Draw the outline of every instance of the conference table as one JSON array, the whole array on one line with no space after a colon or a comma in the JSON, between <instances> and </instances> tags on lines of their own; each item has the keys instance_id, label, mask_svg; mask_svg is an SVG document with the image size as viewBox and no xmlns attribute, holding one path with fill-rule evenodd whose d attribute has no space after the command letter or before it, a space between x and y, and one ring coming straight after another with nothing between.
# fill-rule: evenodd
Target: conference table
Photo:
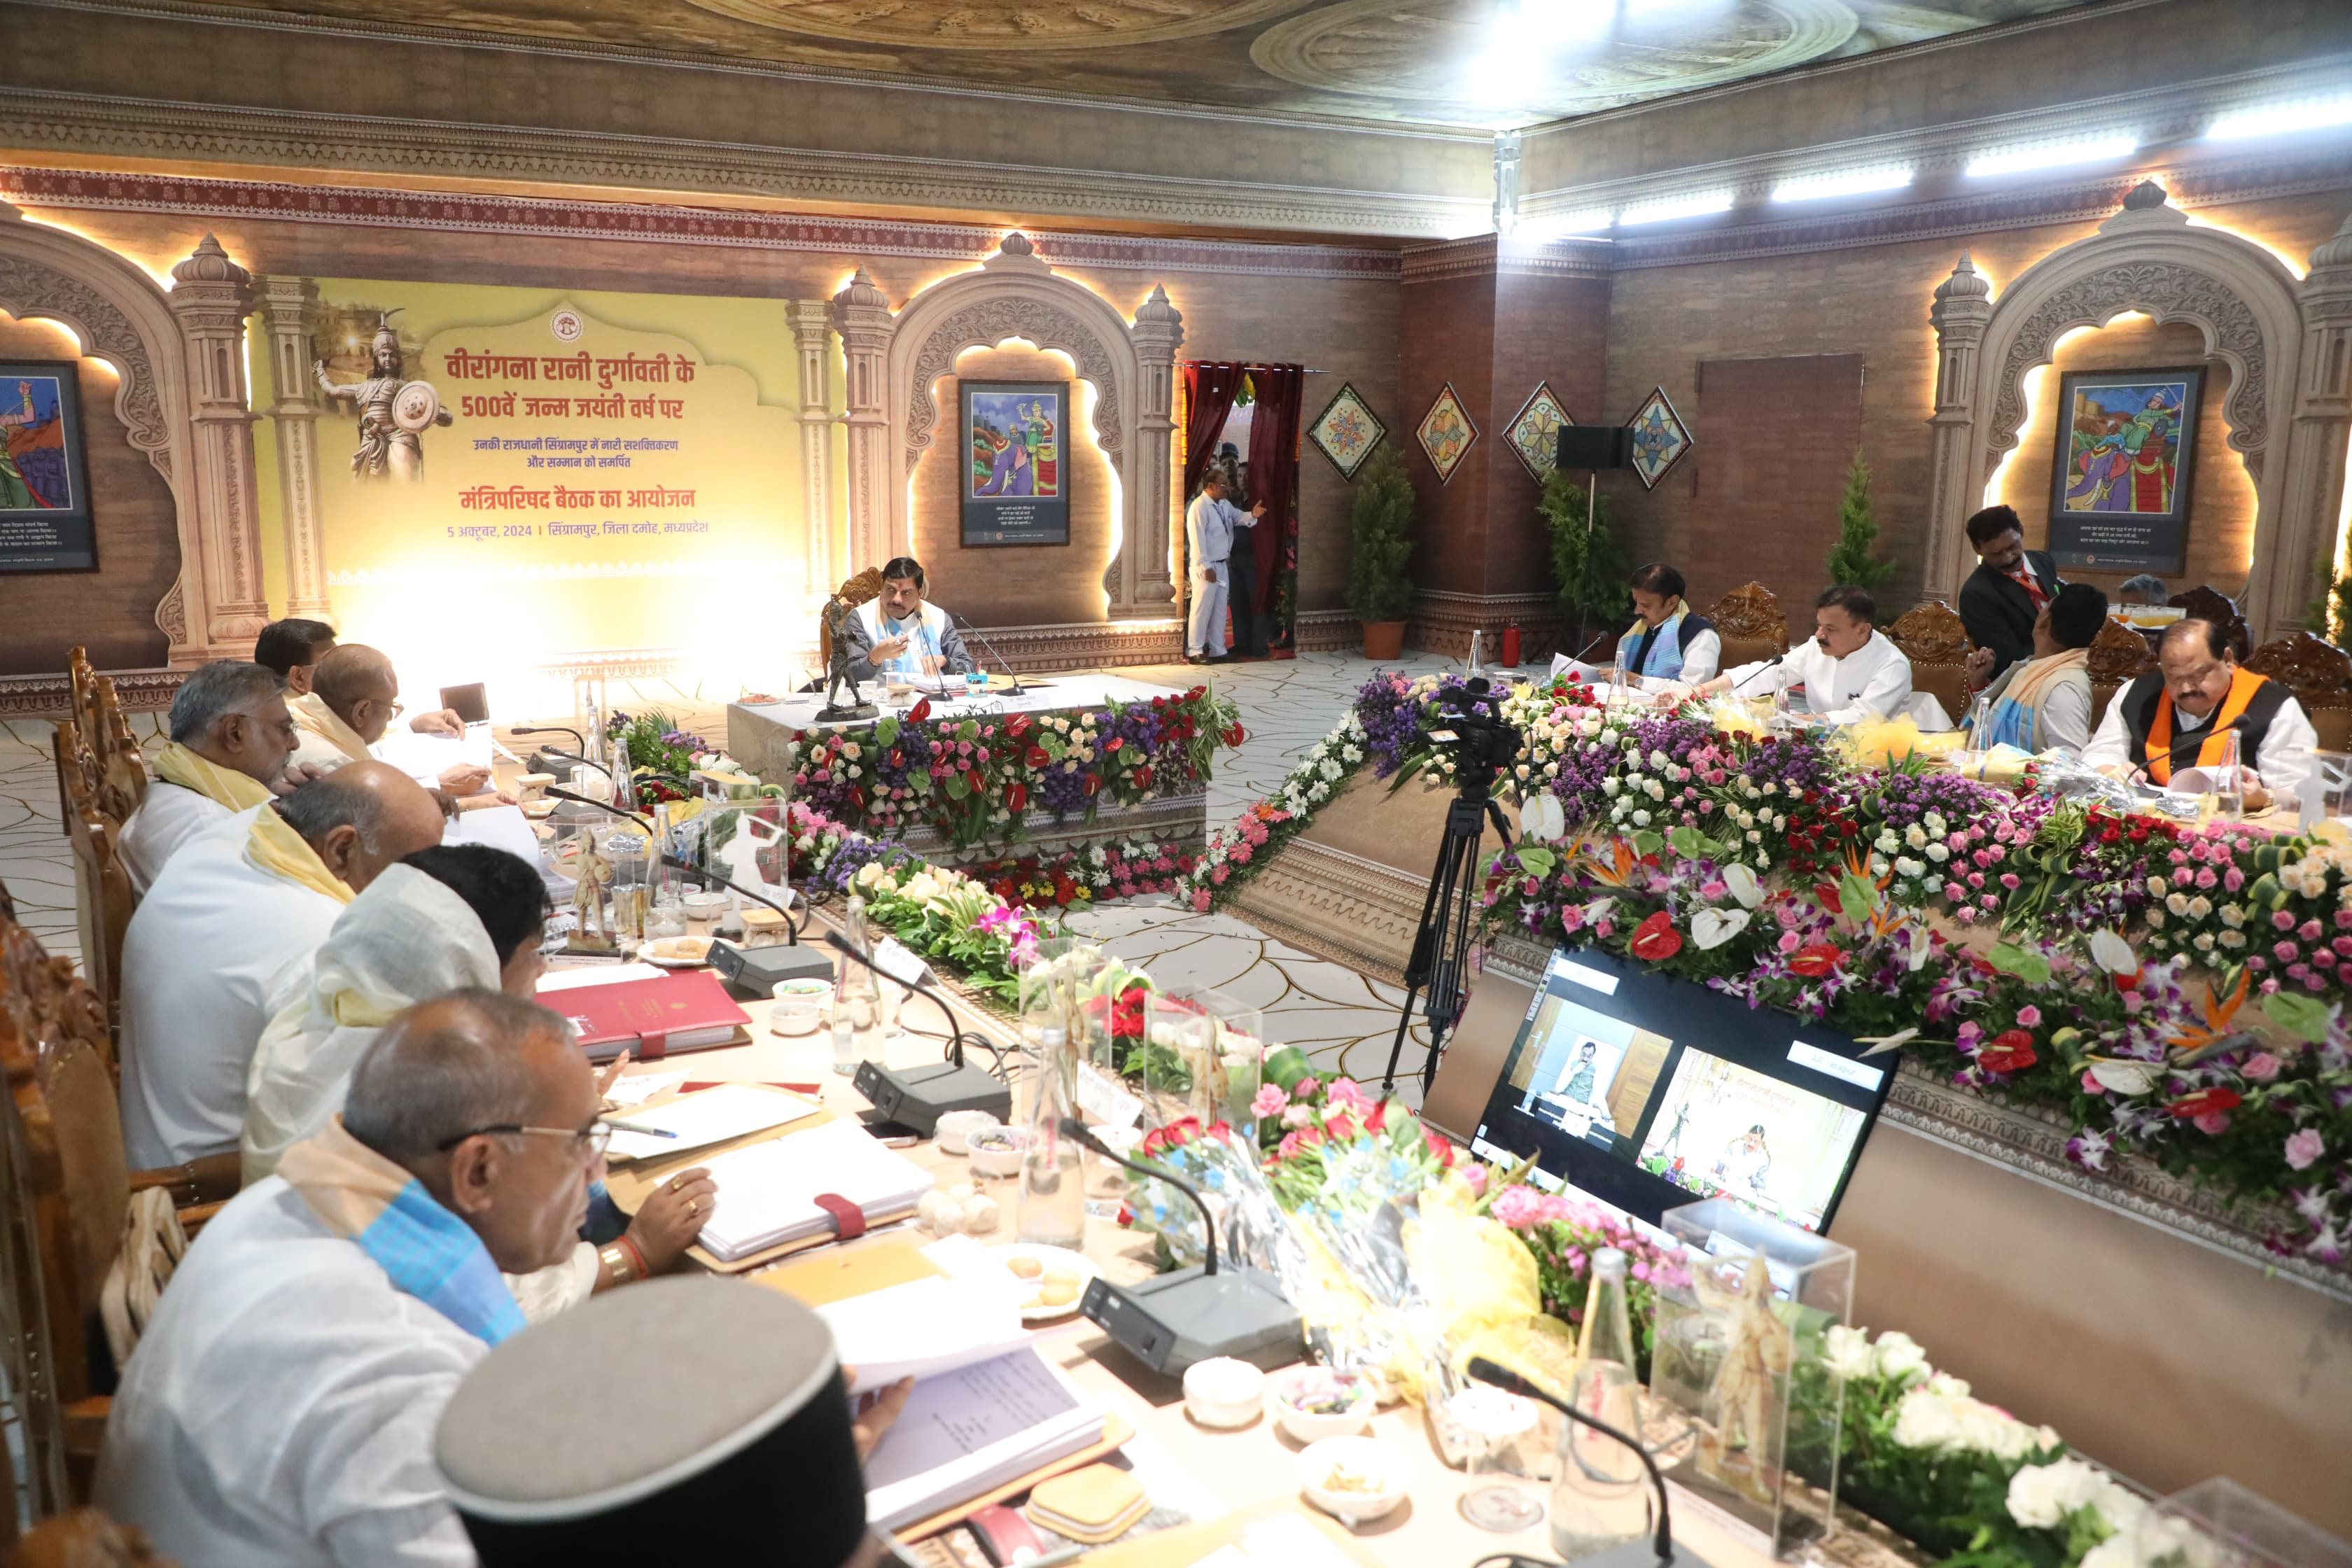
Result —
<instances>
[{"instance_id":1,"label":"conference table","mask_svg":"<svg viewBox=\"0 0 2352 1568\"><path fill-rule=\"evenodd\" d=\"M1236 1432L1198 1426L1185 1412L1180 1380L1148 1370L1083 1317L1042 1324L1033 1342L1103 1409L1150 1440L1194 1485L1230 1510L1296 1508L1347 1538L1347 1551L1361 1563L1412 1568L1470 1564L1492 1553L1510 1552L1554 1561L1548 1523L1503 1535L1471 1526L1455 1507L1473 1478L1443 1463L1417 1405L1402 1403L1380 1411L1370 1430L1399 1457L1409 1477L1409 1499L1391 1514L1348 1531L1334 1526L1304 1500L1297 1476L1298 1447L1265 1417ZM770 1032L768 1002L749 1002L752 1043L633 1066L630 1074L686 1072L695 1081L821 1083L824 1105L845 1119L869 1108L848 1077L833 1073L827 1033L791 1038ZM1090 1215L1084 1251L1113 1281L1138 1281L1153 1274L1151 1237ZM1716 1568L1764 1568L1771 1558L1676 1497L1675 1533ZM890 1066L909 1066L939 1060L940 1023L929 1003L914 997L905 1010L908 1034L885 1052ZM1902 1561L1879 1536L1842 1533L1832 1538L1829 1556L1845 1568L1895 1568ZM974 1238L990 1247L1015 1239L1016 1181L982 1182L1001 1205L998 1226ZM945 1154L929 1140L905 1152L938 1173L943 1185L975 1179L965 1158ZM1014 1037L1004 1022L958 995L951 998L962 1027L1012 1047ZM1095 1551L1111 1563L1149 1563L1159 1568L1183 1568L1192 1558L1140 1554L1137 1542ZM927 1243L934 1237L908 1222L836 1247L863 1248L892 1237ZM1549 1506L1550 1482L1532 1479L1522 1484ZM944 1564L959 1561L933 1543L922 1560Z\"/></svg>"}]
</instances>

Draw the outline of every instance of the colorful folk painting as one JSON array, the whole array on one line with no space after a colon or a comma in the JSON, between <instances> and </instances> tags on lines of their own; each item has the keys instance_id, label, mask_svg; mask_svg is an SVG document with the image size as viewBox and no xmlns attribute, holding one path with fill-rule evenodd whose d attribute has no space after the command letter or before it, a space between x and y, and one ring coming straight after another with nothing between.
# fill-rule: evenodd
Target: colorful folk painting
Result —
<instances>
[{"instance_id":1,"label":"colorful folk painting","mask_svg":"<svg viewBox=\"0 0 2352 1568\"><path fill-rule=\"evenodd\" d=\"M61 377L55 374L19 374L0 387L0 512L73 510L80 503L74 488L68 458L68 434ZM70 433L78 443L79 431Z\"/></svg>"},{"instance_id":2,"label":"colorful folk painting","mask_svg":"<svg viewBox=\"0 0 2352 1568\"><path fill-rule=\"evenodd\" d=\"M1443 483L1447 482L1478 437L1477 428L1449 382L1445 383L1418 427L1417 437Z\"/></svg>"},{"instance_id":3,"label":"colorful folk painting","mask_svg":"<svg viewBox=\"0 0 2352 1568\"><path fill-rule=\"evenodd\" d=\"M1063 394L1057 389L1036 388L1017 392L974 392L970 400L971 494L976 497L1058 497L1061 489L1059 433L1063 425Z\"/></svg>"},{"instance_id":4,"label":"colorful folk painting","mask_svg":"<svg viewBox=\"0 0 2352 1568\"><path fill-rule=\"evenodd\" d=\"M1645 490L1654 488L1695 443L1688 427L1680 418L1662 387L1655 388L1628 425L1632 433L1633 466Z\"/></svg>"},{"instance_id":5,"label":"colorful folk painting","mask_svg":"<svg viewBox=\"0 0 2352 1568\"><path fill-rule=\"evenodd\" d=\"M1539 484L1550 474L1557 463L1559 429L1575 422L1547 384L1540 382L1507 428L1506 440L1530 474Z\"/></svg>"},{"instance_id":6,"label":"colorful folk painting","mask_svg":"<svg viewBox=\"0 0 2352 1568\"><path fill-rule=\"evenodd\" d=\"M2053 512L2117 513L2149 518L2183 518L2186 511L2189 467L2202 385L2201 368L2168 371L2069 374L2063 380Z\"/></svg>"},{"instance_id":7,"label":"colorful folk painting","mask_svg":"<svg viewBox=\"0 0 2352 1568\"><path fill-rule=\"evenodd\" d=\"M1342 386L1308 429L1309 440L1333 463L1344 479L1351 479L1385 436L1385 426L1349 383Z\"/></svg>"}]
</instances>

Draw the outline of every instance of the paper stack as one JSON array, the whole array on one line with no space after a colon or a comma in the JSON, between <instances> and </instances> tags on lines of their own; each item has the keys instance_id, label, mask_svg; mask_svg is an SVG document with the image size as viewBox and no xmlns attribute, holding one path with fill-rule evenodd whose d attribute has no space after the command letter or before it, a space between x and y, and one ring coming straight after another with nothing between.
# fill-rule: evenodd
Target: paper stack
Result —
<instances>
[{"instance_id":1,"label":"paper stack","mask_svg":"<svg viewBox=\"0 0 2352 1568\"><path fill-rule=\"evenodd\" d=\"M635 1110L611 1120L627 1124L612 1133L607 1156L613 1160L661 1160L817 1115L820 1106L798 1096L751 1085L727 1084L675 1100L652 1110Z\"/></svg>"},{"instance_id":2,"label":"paper stack","mask_svg":"<svg viewBox=\"0 0 2352 1568\"><path fill-rule=\"evenodd\" d=\"M836 1194L857 1205L870 1222L911 1208L934 1184L934 1175L882 1145L856 1124L841 1121L719 1155L708 1164L718 1191L709 1217L699 1235L700 1244L720 1261L731 1262L778 1245L824 1234L835 1227L835 1218L814 1201L820 1194Z\"/></svg>"},{"instance_id":3,"label":"paper stack","mask_svg":"<svg viewBox=\"0 0 2352 1568\"><path fill-rule=\"evenodd\" d=\"M917 1383L906 1406L865 1466L868 1520L874 1525L891 1530L961 1504L1104 1441L1105 1420L1066 1377L1030 1347L923 1379Z\"/></svg>"}]
</instances>

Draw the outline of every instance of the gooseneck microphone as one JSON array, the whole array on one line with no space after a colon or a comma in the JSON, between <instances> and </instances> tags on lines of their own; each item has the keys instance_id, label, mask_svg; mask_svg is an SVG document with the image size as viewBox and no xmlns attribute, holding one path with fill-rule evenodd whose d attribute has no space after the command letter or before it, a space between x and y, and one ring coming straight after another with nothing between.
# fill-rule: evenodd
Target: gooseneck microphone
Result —
<instances>
[{"instance_id":1,"label":"gooseneck microphone","mask_svg":"<svg viewBox=\"0 0 2352 1568\"><path fill-rule=\"evenodd\" d=\"M1164 1181L1185 1193L1198 1210L1203 1222L1205 1238L1203 1277L1214 1277L1218 1272L1218 1255L1213 1219L1198 1187L1191 1181L1162 1167L1134 1160L1111 1148L1076 1117L1062 1117L1057 1125L1062 1135L1115 1163L1143 1176Z\"/></svg>"},{"instance_id":2,"label":"gooseneck microphone","mask_svg":"<svg viewBox=\"0 0 2352 1568\"><path fill-rule=\"evenodd\" d=\"M511 734L527 734L562 733L573 738L578 750L584 752L586 742L582 731L562 726L528 725L509 726ZM567 755L571 753L555 753L550 748L550 754Z\"/></svg>"},{"instance_id":3,"label":"gooseneck microphone","mask_svg":"<svg viewBox=\"0 0 2352 1568\"><path fill-rule=\"evenodd\" d=\"M1019 671L993 645L983 631L963 616L950 610L950 618L961 629L979 638L984 649L996 658L1013 681L1013 695L1022 695L1024 689Z\"/></svg>"}]
</instances>

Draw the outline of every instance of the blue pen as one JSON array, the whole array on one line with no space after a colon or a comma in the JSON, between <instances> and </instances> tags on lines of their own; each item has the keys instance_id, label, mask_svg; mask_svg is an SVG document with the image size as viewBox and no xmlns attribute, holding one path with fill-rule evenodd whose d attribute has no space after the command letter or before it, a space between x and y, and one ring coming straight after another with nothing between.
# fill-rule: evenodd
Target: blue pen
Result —
<instances>
[{"instance_id":1,"label":"blue pen","mask_svg":"<svg viewBox=\"0 0 2352 1568\"><path fill-rule=\"evenodd\" d=\"M605 1124L617 1131L632 1132L653 1137L674 1140L679 1136L677 1131L610 1119L606 1119Z\"/></svg>"}]
</instances>

